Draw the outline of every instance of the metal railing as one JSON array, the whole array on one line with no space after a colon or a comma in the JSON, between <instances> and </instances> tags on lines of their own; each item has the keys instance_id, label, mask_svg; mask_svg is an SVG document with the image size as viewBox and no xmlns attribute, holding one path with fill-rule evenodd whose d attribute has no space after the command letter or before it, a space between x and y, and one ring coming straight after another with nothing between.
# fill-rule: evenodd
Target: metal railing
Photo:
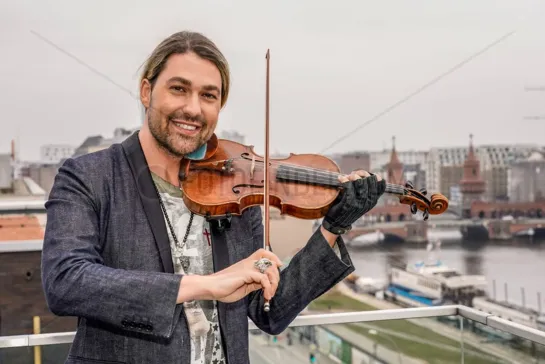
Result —
<instances>
[{"instance_id":1,"label":"metal railing","mask_svg":"<svg viewBox=\"0 0 545 364\"><path fill-rule=\"evenodd\" d=\"M16 199L14 198L0 199L0 214L21 214L42 213L46 213L45 204L45 199L42 197L38 197L32 195L28 196L24 196L27 198L21 198L19 195Z\"/></svg>"},{"instance_id":2,"label":"metal railing","mask_svg":"<svg viewBox=\"0 0 545 364\"><path fill-rule=\"evenodd\" d=\"M301 315L292 322L290 327L338 324L391 320L429 318L444 316L459 316L528 340L545 346L545 332L522 325L461 305L451 305L446 306L414 308L392 309L358 312ZM62 344L72 343L76 332L65 332L63 333L55 333L11 336L0 337L0 348L27 347ZM251 331L258 329L253 322L249 321Z\"/></svg>"}]
</instances>

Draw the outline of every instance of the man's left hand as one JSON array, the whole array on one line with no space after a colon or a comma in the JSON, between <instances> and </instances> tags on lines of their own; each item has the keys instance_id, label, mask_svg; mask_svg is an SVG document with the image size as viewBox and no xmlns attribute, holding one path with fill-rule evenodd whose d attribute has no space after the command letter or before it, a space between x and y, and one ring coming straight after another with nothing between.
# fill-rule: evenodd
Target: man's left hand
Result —
<instances>
[{"instance_id":1,"label":"man's left hand","mask_svg":"<svg viewBox=\"0 0 545 364\"><path fill-rule=\"evenodd\" d=\"M380 176L372 175L365 171L361 170L352 172L349 176L341 175L338 180L343 184L343 189L336 201L331 207L324 218L322 226L328 231L334 234L342 234L351 227L353 223L366 213L376 206L379 198L384 192L386 187L386 183Z\"/></svg>"}]
</instances>

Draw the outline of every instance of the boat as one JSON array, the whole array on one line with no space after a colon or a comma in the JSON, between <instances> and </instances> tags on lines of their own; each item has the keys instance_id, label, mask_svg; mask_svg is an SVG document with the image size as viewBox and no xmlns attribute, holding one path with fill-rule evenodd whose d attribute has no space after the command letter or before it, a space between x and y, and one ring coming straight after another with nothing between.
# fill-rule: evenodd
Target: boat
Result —
<instances>
[{"instance_id":1,"label":"boat","mask_svg":"<svg viewBox=\"0 0 545 364\"><path fill-rule=\"evenodd\" d=\"M441 242L437 240L428 244L428 259L424 261L419 261L402 266L391 265L389 273L389 284L383 295L387 298L413 307L434 306L448 304L463 304L469 306L473 298L479 296L484 296L487 285L486 277L479 275L465 275L450 267L434 256L434 250L439 250Z\"/></svg>"},{"instance_id":2,"label":"boat","mask_svg":"<svg viewBox=\"0 0 545 364\"><path fill-rule=\"evenodd\" d=\"M354 292L358 293L362 293L374 295L378 292L384 290L386 286L386 281L369 277L361 277L353 273L346 277L344 281L351 287Z\"/></svg>"}]
</instances>

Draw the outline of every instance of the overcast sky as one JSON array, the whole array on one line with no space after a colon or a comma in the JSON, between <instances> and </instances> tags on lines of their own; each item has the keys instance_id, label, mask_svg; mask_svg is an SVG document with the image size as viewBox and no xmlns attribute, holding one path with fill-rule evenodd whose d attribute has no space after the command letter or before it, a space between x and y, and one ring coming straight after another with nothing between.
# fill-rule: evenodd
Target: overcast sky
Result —
<instances>
[{"instance_id":1,"label":"overcast sky","mask_svg":"<svg viewBox=\"0 0 545 364\"><path fill-rule=\"evenodd\" d=\"M132 128L141 124L139 104L135 98L140 67L147 56L162 39L177 31L188 29L202 32L216 42L228 58L233 74L231 97L220 118L219 129L238 129L260 153L264 145L265 51L271 48L271 150L280 152L319 153L343 136L412 94L410 98L327 150L333 152L389 148L394 134L399 149L427 149L433 146L466 145L469 132L474 134L476 143L545 143L545 2L538 0L396 1L323 1L319 0L261 1L252 0L146 1L125 0L79 1L1 0L0 9L1 81L2 79L0 153L8 152L11 138L19 138L22 159L39 159L39 146L50 143L66 143L78 145L89 135L110 136L116 127ZM113 83L91 71L89 66L111 79Z\"/></svg>"}]
</instances>

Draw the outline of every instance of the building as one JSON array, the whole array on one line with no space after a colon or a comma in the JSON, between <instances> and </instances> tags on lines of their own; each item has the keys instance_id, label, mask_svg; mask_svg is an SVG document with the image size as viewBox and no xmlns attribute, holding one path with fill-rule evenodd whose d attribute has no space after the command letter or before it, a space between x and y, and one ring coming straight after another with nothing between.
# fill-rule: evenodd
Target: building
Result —
<instances>
[{"instance_id":1,"label":"building","mask_svg":"<svg viewBox=\"0 0 545 364\"><path fill-rule=\"evenodd\" d=\"M72 156L75 151L75 147L70 145L58 144L49 144L47 145L43 145L40 149L40 163L45 165L50 164L58 164L63 160Z\"/></svg>"},{"instance_id":2,"label":"building","mask_svg":"<svg viewBox=\"0 0 545 364\"><path fill-rule=\"evenodd\" d=\"M34 181L38 185L42 188L46 197L48 196L51 190L60 165L60 162L56 164L50 164L30 163L21 168L21 177L27 177Z\"/></svg>"},{"instance_id":3,"label":"building","mask_svg":"<svg viewBox=\"0 0 545 364\"><path fill-rule=\"evenodd\" d=\"M102 150L107 148L114 144L123 142L124 140L139 128L135 128L130 130L122 128L115 128L112 138L105 138L99 135L91 136L85 139L85 140L80 146L76 148L72 157L76 157L87 154Z\"/></svg>"},{"instance_id":4,"label":"building","mask_svg":"<svg viewBox=\"0 0 545 364\"><path fill-rule=\"evenodd\" d=\"M391 151L390 158L389 162L385 165L386 173L386 179L388 183L403 185L405 181L403 174L404 170L403 169L403 165L400 161L397 154L395 146L395 137L393 137L392 149Z\"/></svg>"},{"instance_id":5,"label":"building","mask_svg":"<svg viewBox=\"0 0 545 364\"><path fill-rule=\"evenodd\" d=\"M12 189L13 179L14 181L12 162L12 155L8 154L0 154L0 191L8 191Z\"/></svg>"},{"instance_id":6,"label":"building","mask_svg":"<svg viewBox=\"0 0 545 364\"><path fill-rule=\"evenodd\" d=\"M342 174L349 174L353 171L362 169L363 170L370 171L370 154L366 152L353 152L345 154L338 157L338 165Z\"/></svg>"},{"instance_id":7,"label":"building","mask_svg":"<svg viewBox=\"0 0 545 364\"><path fill-rule=\"evenodd\" d=\"M478 147L474 147L474 153L480 164L480 170L486 186L483 198L488 201L505 201L508 197L508 175L511 162L516 159L527 156L534 150L539 148L535 145L483 145ZM469 153L469 148L465 147L451 147L449 148L432 148L429 153L425 169L426 173L426 185L429 191L437 191L443 194L450 199L450 190L454 187L458 186L459 182L463 175L463 165Z\"/></svg>"},{"instance_id":8,"label":"building","mask_svg":"<svg viewBox=\"0 0 545 364\"><path fill-rule=\"evenodd\" d=\"M537 202L545 199L545 152L541 150L536 150L528 156L520 158L512 163L509 171L508 180L509 191L508 196L510 202Z\"/></svg>"},{"instance_id":9,"label":"building","mask_svg":"<svg viewBox=\"0 0 545 364\"><path fill-rule=\"evenodd\" d=\"M427 161L428 156L428 152L424 151L419 151L411 150L409 151L397 151L397 155L400 162L405 165L425 165ZM390 161L391 153L391 149L385 149L381 151L372 151L368 152L370 161L370 169L377 170L375 169L380 169Z\"/></svg>"},{"instance_id":10,"label":"building","mask_svg":"<svg viewBox=\"0 0 545 364\"><path fill-rule=\"evenodd\" d=\"M45 214L30 215L0 215L0 336L26 335L34 333L33 328L34 317L38 317L41 323L40 333L68 332L75 331L77 326L77 317L58 317L51 313L46 302L41 279L41 241L44 235ZM17 349L0 350L0 363L21 364L31 363L32 351ZM54 345L49 349L42 349L41 357L44 363L62 363L66 358L70 345Z\"/></svg>"},{"instance_id":11,"label":"building","mask_svg":"<svg viewBox=\"0 0 545 364\"><path fill-rule=\"evenodd\" d=\"M419 190L426 187L426 174L423 164L403 164L403 177L405 181L410 181L413 185L415 189Z\"/></svg>"},{"instance_id":12,"label":"building","mask_svg":"<svg viewBox=\"0 0 545 364\"><path fill-rule=\"evenodd\" d=\"M460 181L460 189L462 196L462 217L471 218L471 213L472 205L476 202L482 201L482 197L486 188L486 184L481 175L480 168L480 163L475 153L473 145L472 135L470 135L470 141L468 155L463 166L463 176Z\"/></svg>"}]
</instances>

